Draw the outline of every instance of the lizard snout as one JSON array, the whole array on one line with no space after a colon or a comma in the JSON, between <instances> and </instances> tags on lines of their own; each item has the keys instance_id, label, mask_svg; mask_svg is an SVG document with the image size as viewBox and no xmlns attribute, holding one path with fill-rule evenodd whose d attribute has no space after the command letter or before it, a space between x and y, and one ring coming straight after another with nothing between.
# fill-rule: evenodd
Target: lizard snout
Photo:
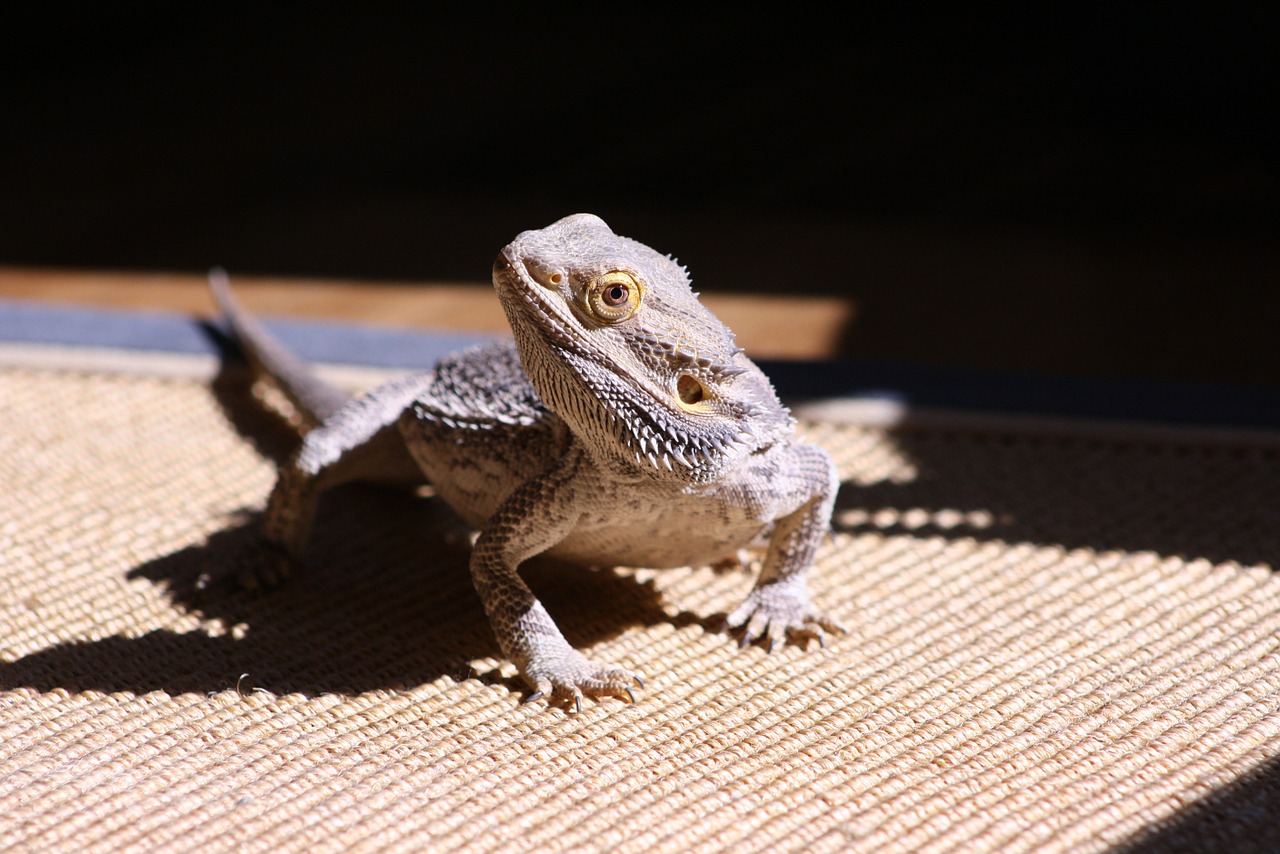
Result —
<instances>
[{"instance_id":1,"label":"lizard snout","mask_svg":"<svg viewBox=\"0 0 1280 854\"><path fill-rule=\"evenodd\" d=\"M512 262L506 255L505 250L497 255L492 267L492 278L495 285L497 284L500 278L504 278L508 276L512 270Z\"/></svg>"}]
</instances>

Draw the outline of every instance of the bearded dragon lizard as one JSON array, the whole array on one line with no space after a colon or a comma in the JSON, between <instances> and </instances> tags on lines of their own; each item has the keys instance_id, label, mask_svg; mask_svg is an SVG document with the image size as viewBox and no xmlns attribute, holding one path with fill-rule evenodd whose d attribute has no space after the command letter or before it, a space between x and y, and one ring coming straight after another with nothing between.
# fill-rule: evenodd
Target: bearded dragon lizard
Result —
<instances>
[{"instance_id":1,"label":"bearded dragon lizard","mask_svg":"<svg viewBox=\"0 0 1280 854\"><path fill-rule=\"evenodd\" d=\"M762 638L771 646L788 638L801 642L842 630L812 606L804 577L828 528L838 483L832 460L820 447L797 439L794 421L762 371L734 343L733 334L697 299L684 266L638 242L617 235L595 215L579 214L519 235L497 255L491 277L515 337L450 355L431 371L394 380L355 400L322 382L239 307L222 275L210 276L215 296L255 369L271 378L315 426L281 471L265 510L258 572L266 583L278 581L303 554L321 492L348 480L427 484L477 531L469 570L500 647L538 697L580 708L583 696L628 696L643 682L628 670L591 660L572 647L517 571L523 561L541 553L585 565L663 568L731 562L742 548L768 541L759 578L744 602L727 617L727 628L739 630L743 646Z\"/></svg>"}]
</instances>

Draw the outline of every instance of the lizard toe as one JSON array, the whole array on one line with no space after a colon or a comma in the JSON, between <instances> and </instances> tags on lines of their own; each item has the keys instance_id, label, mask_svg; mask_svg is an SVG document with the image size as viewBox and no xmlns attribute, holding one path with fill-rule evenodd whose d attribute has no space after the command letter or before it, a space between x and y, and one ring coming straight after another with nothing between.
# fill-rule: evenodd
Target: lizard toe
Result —
<instances>
[{"instance_id":1,"label":"lizard toe","mask_svg":"<svg viewBox=\"0 0 1280 854\"><path fill-rule=\"evenodd\" d=\"M243 549L237 561L236 578L242 588L251 592L278 587L285 583L291 574L293 561L289 556L269 542L259 542Z\"/></svg>"},{"instance_id":2,"label":"lizard toe","mask_svg":"<svg viewBox=\"0 0 1280 854\"><path fill-rule=\"evenodd\" d=\"M784 589L756 588L739 607L726 618L725 625L728 630L737 630L740 644L744 648L759 640L765 643L770 652L790 641L806 647L811 640L817 640L820 646L825 646L825 633L841 634L845 631L837 622L821 614L810 604L807 595L794 595Z\"/></svg>"}]
</instances>

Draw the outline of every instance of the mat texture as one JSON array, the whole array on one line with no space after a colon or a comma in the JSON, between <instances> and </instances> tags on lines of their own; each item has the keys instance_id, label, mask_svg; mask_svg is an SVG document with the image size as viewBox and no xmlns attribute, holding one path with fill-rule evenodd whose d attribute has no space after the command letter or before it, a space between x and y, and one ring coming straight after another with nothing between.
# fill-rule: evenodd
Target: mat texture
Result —
<instances>
[{"instance_id":1,"label":"mat texture","mask_svg":"<svg viewBox=\"0 0 1280 854\"><path fill-rule=\"evenodd\" d=\"M824 649L742 650L715 629L752 580L707 569L591 571L542 562L526 574L573 643L647 676L638 704L589 702L578 716L530 703L496 648L466 573L468 535L434 499L357 487L339 490L325 506L307 568L285 588L257 597L209 583L252 543L253 524L289 442L230 373L211 384L176 377L11 367L0 371L0 848L36 850L676 850L1275 850L1280 789L1280 577L1280 453L1275 442L1074 436L941 425L892 429L810 421L806 431L834 454L844 478L834 530L812 577L815 599L849 628Z\"/></svg>"}]
</instances>

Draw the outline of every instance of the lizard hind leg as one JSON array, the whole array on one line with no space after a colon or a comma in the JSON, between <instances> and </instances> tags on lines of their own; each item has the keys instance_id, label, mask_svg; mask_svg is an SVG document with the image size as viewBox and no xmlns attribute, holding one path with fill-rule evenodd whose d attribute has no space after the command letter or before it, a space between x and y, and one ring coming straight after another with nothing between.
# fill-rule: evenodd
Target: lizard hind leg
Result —
<instances>
[{"instance_id":1,"label":"lizard hind leg","mask_svg":"<svg viewBox=\"0 0 1280 854\"><path fill-rule=\"evenodd\" d=\"M257 557L236 571L243 586L276 585L289 575L293 565L300 560L308 542L320 496L333 486L356 481L393 485L422 485L427 480L409 454L397 424L400 414L430 386L431 374L421 374L394 380L349 403L305 436L301 448L280 471L265 511L261 535L263 547Z\"/></svg>"}]
</instances>

